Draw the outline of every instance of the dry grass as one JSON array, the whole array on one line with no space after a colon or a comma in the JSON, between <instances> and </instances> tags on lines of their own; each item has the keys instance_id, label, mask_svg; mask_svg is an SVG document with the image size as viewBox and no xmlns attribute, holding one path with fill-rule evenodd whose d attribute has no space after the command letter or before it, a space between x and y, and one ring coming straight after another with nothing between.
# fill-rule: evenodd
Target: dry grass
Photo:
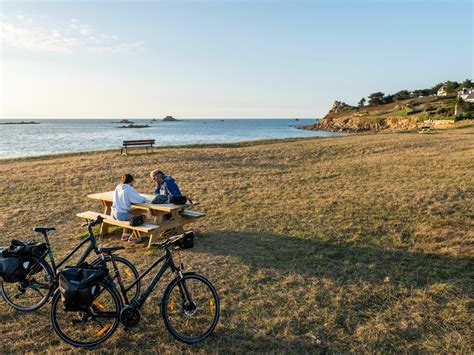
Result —
<instances>
[{"instance_id":1,"label":"dry grass","mask_svg":"<svg viewBox=\"0 0 474 355\"><path fill-rule=\"evenodd\" d=\"M208 276L218 288L222 301L222 318L214 335L203 343L191 348L172 339L165 330L159 314L160 288L145 306L143 323L128 332L121 329L98 350L229 352L392 351L473 352L473 345L474 169L474 127L427 134L398 133L301 140L263 144L163 149L152 155L120 156L116 151L34 159L0 161L0 175L5 183L0 186L1 242L5 245L11 237L33 239L32 226L41 224L58 226L51 240L58 255L66 254L82 233L75 213L86 210L100 210L97 202L86 199L86 194L113 189L120 175L128 171L138 178L137 188L144 192L153 191L146 178L148 171L159 167L173 175L186 193L202 204L198 207L208 215L197 227L197 247L180 255L189 268ZM19 314L1 303L0 351L69 351L70 347L60 342L49 326L48 306L32 314ZM122 253L142 269L159 255L157 251L130 247ZM107 239L107 244L121 244L116 240Z\"/></svg>"}]
</instances>

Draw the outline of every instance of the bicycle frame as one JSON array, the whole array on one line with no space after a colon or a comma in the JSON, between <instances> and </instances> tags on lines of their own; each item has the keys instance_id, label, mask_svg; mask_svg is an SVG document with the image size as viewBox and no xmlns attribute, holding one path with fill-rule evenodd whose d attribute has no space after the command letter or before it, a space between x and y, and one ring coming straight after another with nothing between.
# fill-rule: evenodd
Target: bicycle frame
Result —
<instances>
[{"instance_id":1,"label":"bicycle frame","mask_svg":"<svg viewBox=\"0 0 474 355\"><path fill-rule=\"evenodd\" d=\"M87 243L90 243L86 250L82 254L76 264L78 265L85 261L85 260L94 250L98 255L98 247L97 242L91 228L88 228L89 236L84 239L65 257L57 264L56 264L47 233L47 232L42 233L45 241L49 249L38 259L40 260L44 259L48 255L51 262L52 269L54 274L57 275L57 270L62 266L83 246Z\"/></svg>"},{"instance_id":2,"label":"bicycle frame","mask_svg":"<svg viewBox=\"0 0 474 355\"><path fill-rule=\"evenodd\" d=\"M165 254L148 267L148 269L141 274L140 273L139 277L124 291L127 292L137 283L144 277L152 271L160 262L164 261L160 269L153 279L150 284L144 292L140 295L139 299L132 302L132 305L141 308L167 269L170 268L173 273L177 273L182 279L182 275L181 268L176 267L171 251L166 248L165 250ZM181 289L181 283L179 286L183 296L188 302L192 303L192 299L188 289L184 283L182 285L184 290Z\"/></svg>"}]
</instances>

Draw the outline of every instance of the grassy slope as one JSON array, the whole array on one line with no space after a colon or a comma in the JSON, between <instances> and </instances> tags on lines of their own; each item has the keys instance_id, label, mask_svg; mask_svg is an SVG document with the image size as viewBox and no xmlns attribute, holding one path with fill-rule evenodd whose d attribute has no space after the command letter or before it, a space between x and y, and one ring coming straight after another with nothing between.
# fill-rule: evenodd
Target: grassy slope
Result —
<instances>
[{"instance_id":1,"label":"grassy slope","mask_svg":"<svg viewBox=\"0 0 474 355\"><path fill-rule=\"evenodd\" d=\"M145 193L152 190L146 177L149 170L159 167L173 175L186 193L202 203L199 208L209 215L195 228L199 231L196 248L180 254L190 269L204 273L216 284L222 299L222 319L214 336L191 350L196 351L345 351L474 351L472 308L473 289L474 225L474 131L473 127L426 134L394 134L362 135L235 147L164 149L152 155L121 156L116 152L95 153L14 161L0 161L0 175L4 183L0 185L1 244L14 237L31 239L33 225L55 225L59 230L50 238L58 255L64 255L78 239L82 231L75 213L86 210L99 210L98 204L86 198L86 194L113 189L121 173L130 172L138 179L137 188ZM33 314L19 314L0 302L0 351L65 351L71 348L59 341L50 328L48 317L49 306ZM99 350L186 351L189 347L174 341L166 332L159 314L160 289L145 307L142 324L126 333L121 329ZM132 246L122 253L142 269L158 256L158 252ZM121 244L115 239L107 239L106 244Z\"/></svg>"}]
</instances>

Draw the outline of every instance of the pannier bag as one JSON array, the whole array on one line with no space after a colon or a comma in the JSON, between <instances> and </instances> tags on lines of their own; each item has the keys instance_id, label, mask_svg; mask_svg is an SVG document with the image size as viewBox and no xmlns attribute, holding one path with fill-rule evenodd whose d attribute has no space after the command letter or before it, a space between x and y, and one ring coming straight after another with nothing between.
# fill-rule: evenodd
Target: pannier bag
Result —
<instances>
[{"instance_id":1,"label":"pannier bag","mask_svg":"<svg viewBox=\"0 0 474 355\"><path fill-rule=\"evenodd\" d=\"M59 289L64 307L65 311L84 311L91 306L95 296L96 296L99 291L99 282L103 281L108 274L107 270L101 267L84 266L82 267L67 267L59 273Z\"/></svg>"},{"instance_id":2,"label":"pannier bag","mask_svg":"<svg viewBox=\"0 0 474 355\"><path fill-rule=\"evenodd\" d=\"M8 283L17 282L23 280L27 276L31 262L23 256L9 252L8 248L3 248L0 252L0 275L3 279L3 281Z\"/></svg>"},{"instance_id":3,"label":"pannier bag","mask_svg":"<svg viewBox=\"0 0 474 355\"><path fill-rule=\"evenodd\" d=\"M46 244L42 243L29 243L25 241L13 240L11 244L8 248L0 248L0 275L3 279L4 282L11 283L18 282L24 280L30 271L31 267L36 266L32 273L36 273L42 270L41 269L37 262L37 258L43 255L47 248Z\"/></svg>"}]
</instances>

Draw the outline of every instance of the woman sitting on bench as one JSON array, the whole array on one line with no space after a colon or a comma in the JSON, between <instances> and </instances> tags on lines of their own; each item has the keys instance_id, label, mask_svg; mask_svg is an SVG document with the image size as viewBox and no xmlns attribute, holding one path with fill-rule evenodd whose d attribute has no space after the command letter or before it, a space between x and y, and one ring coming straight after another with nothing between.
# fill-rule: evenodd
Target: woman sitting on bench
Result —
<instances>
[{"instance_id":1,"label":"woman sitting on bench","mask_svg":"<svg viewBox=\"0 0 474 355\"><path fill-rule=\"evenodd\" d=\"M113 218L122 221L126 221L132 219L135 215L131 213L131 203L143 203L146 199L138 193L133 187L134 180L133 176L129 174L124 174L121 179L121 184L117 185L114 192L112 208L112 214ZM131 243L138 243L142 239L131 236L128 229L124 228L121 240L130 242Z\"/></svg>"}]
</instances>

